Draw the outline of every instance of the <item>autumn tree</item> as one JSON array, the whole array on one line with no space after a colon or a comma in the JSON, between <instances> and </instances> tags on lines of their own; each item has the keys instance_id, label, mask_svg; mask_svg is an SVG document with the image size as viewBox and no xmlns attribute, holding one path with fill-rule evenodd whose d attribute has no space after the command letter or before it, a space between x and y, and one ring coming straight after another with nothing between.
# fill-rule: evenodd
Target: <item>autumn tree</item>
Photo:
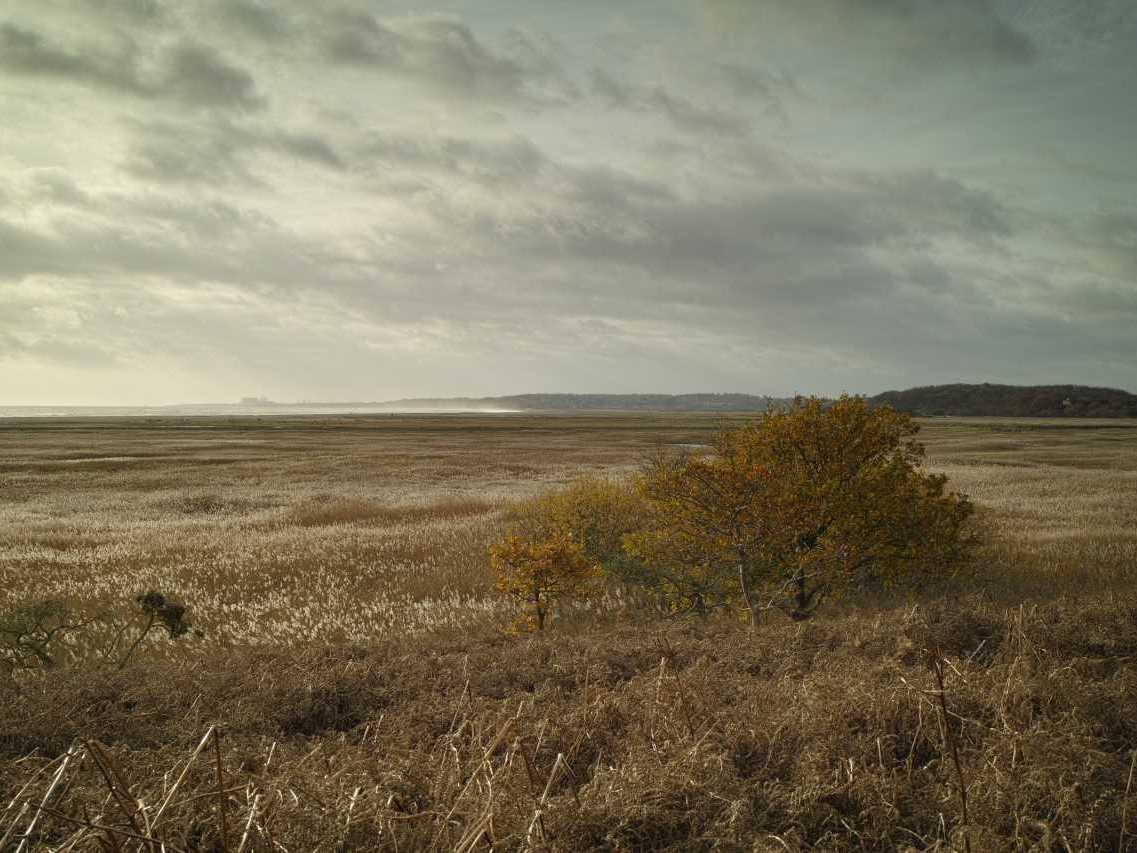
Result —
<instances>
[{"instance_id":1,"label":"autumn tree","mask_svg":"<svg viewBox=\"0 0 1137 853\"><path fill-rule=\"evenodd\" d=\"M657 596L661 604L673 612L689 611L703 615L737 601L741 589L736 563L726 549L717 548L702 528L691 523L694 514L683 513L685 520L680 522L678 513L669 518L670 511L679 510L679 503L661 504L657 522L628 535L625 540L625 556L620 564L622 577L639 584Z\"/></svg>"},{"instance_id":2,"label":"autumn tree","mask_svg":"<svg viewBox=\"0 0 1137 853\"><path fill-rule=\"evenodd\" d=\"M561 599L586 596L591 592L593 581L601 575L600 567L586 557L580 545L567 532L555 532L544 538L535 541L513 534L490 548L491 564L496 576L496 587L501 593L517 600L524 608L516 624L518 628L543 630L551 606Z\"/></svg>"},{"instance_id":3,"label":"autumn tree","mask_svg":"<svg viewBox=\"0 0 1137 853\"><path fill-rule=\"evenodd\" d=\"M712 455L656 453L637 484L652 510L652 523L626 537L625 547L630 556L646 567L642 574L650 586L664 596L673 610L691 610L701 613L742 600L752 613L756 608L753 586L758 574L761 550L772 521L766 517L762 498L768 490L768 473L735 442L737 432L723 430L717 437Z\"/></svg>"},{"instance_id":4,"label":"autumn tree","mask_svg":"<svg viewBox=\"0 0 1137 853\"><path fill-rule=\"evenodd\" d=\"M578 478L567 485L520 503L511 514L511 532L533 542L546 540L556 535L568 535L577 543L586 559L617 575L624 560L623 541L625 536L643 526L648 507L637 491L626 481L610 477L587 475Z\"/></svg>"},{"instance_id":5,"label":"autumn tree","mask_svg":"<svg viewBox=\"0 0 1137 853\"><path fill-rule=\"evenodd\" d=\"M496 575L498 591L528 604L520 624L542 630L550 606L558 599L587 596L595 592L597 580L606 572L619 578L627 561L623 547L624 536L641 526L646 506L642 497L623 480L599 476L583 476L565 486L519 503L510 512L509 536L491 548L491 563Z\"/></svg>"},{"instance_id":6,"label":"autumn tree","mask_svg":"<svg viewBox=\"0 0 1137 853\"><path fill-rule=\"evenodd\" d=\"M973 509L966 497L946 491L946 477L922 471L924 448L913 438L919 429L910 417L886 407L872 408L863 399L844 396L832 404L818 399L799 399L789 408L769 412L755 423L719 433L711 455L655 458L638 483L658 522L649 530L626 537L627 548L656 570L660 578L681 580L680 597L710 584L723 601L740 600L752 617L762 610L777 607L795 619L807 619L828 595L875 578L886 583L915 571L938 573L958 560L966 549L965 524Z\"/></svg>"}]
</instances>

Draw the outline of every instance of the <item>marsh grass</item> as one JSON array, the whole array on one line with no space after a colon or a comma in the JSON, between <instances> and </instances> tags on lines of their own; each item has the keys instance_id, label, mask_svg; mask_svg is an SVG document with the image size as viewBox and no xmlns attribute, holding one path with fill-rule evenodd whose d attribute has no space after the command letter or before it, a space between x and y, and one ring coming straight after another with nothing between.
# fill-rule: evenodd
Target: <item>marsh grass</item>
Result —
<instances>
[{"instance_id":1,"label":"marsh grass","mask_svg":"<svg viewBox=\"0 0 1137 853\"><path fill-rule=\"evenodd\" d=\"M585 472L629 472L656 444L705 444L718 418L542 417L376 419L0 424L0 608L48 596L103 606L153 587L182 600L205 637L177 643L155 636L120 673L75 663L0 688L0 849L138 849L159 838L168 850L585 850L952 850L1071 850L1123 850L1137 839L1137 794L1131 782L1137 721L1137 423L935 419L925 424L930 464L977 501L988 536L969 575L948 583L872 591L842 600L809 624L770 620L751 631L728 619L676 622L619 593L561 614L545 637L509 638L501 631L512 615L492 594L485 547L501 534L513 502Z\"/></svg>"},{"instance_id":2,"label":"marsh grass","mask_svg":"<svg viewBox=\"0 0 1137 853\"><path fill-rule=\"evenodd\" d=\"M395 505L387 505L364 499L332 496L319 496L289 508L284 518L285 523L305 527L314 527L344 524L383 524L390 525L425 521L437 522L490 514L502 505L471 497L445 499L427 503Z\"/></svg>"},{"instance_id":3,"label":"marsh grass","mask_svg":"<svg viewBox=\"0 0 1137 853\"><path fill-rule=\"evenodd\" d=\"M961 849L965 832L976 850L1118 850L1137 710L1137 687L1126 661L1137 651L1137 625L1126 605L1103 601L1004 608L973 598L877 613L874 620L846 614L806 625L765 625L751 631L720 623L652 628L598 619L589 630L509 641L486 631L424 643L389 639L360 649L292 646L205 660L191 666L161 661L99 678L78 670L10 703L5 716L19 737L0 740L7 761L0 780L22 802L40 804L69 747L80 757L65 770L66 793L50 797L36 840L46 847L113 836L129 844L131 808L146 831L173 850L218 849L225 813L232 827L249 828L246 849L455 849L656 850ZM89 750L105 749L130 796L128 810L118 805ZM193 752L219 724L221 781L209 752ZM945 638L940 685L925 652ZM970 822L964 826L958 806L959 778L966 788ZM29 819L10 810L4 819L21 831ZM1137 831L1129 809L1127 836Z\"/></svg>"}]
</instances>

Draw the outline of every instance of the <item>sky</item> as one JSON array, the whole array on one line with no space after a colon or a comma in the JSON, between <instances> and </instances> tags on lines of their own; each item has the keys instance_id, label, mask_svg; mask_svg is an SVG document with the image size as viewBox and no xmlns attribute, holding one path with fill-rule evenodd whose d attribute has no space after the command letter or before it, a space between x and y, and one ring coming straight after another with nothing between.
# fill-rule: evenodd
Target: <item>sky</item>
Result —
<instances>
[{"instance_id":1,"label":"sky","mask_svg":"<svg viewBox=\"0 0 1137 853\"><path fill-rule=\"evenodd\" d=\"M0 4L0 404L152 404L234 400L243 396L330 401L541 392L865 393L943 382L1076 383L1137 389L1137 7L1129 0L501 0L176 0L6 0Z\"/></svg>"}]
</instances>

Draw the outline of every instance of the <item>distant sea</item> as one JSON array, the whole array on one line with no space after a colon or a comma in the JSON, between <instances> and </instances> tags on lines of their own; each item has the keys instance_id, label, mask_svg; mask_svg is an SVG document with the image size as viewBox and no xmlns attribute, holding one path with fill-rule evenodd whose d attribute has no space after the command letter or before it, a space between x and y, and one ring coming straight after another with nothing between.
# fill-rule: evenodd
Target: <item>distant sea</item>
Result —
<instances>
[{"instance_id":1,"label":"distant sea","mask_svg":"<svg viewBox=\"0 0 1137 853\"><path fill-rule=\"evenodd\" d=\"M362 414L510 414L516 410L492 409L425 407L419 408L394 406L381 404L312 404L284 404L262 405L227 404L196 404L146 407L111 406L0 406L0 419L23 418L76 418L89 417L98 418L137 417L158 418L181 417L251 417Z\"/></svg>"}]
</instances>

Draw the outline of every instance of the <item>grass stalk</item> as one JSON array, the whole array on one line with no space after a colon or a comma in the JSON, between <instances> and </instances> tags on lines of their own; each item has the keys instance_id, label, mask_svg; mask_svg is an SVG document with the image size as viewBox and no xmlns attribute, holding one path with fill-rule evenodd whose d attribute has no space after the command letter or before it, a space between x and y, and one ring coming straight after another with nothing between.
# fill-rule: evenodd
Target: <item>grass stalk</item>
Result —
<instances>
[{"instance_id":1,"label":"grass stalk","mask_svg":"<svg viewBox=\"0 0 1137 853\"><path fill-rule=\"evenodd\" d=\"M966 853L971 853L970 830L970 821L968 811L967 787L959 751L957 738L950 725L950 718L946 698L946 689L942 656L937 652L932 652L929 657L930 667L934 675L937 688L935 692L940 713L941 728L945 746L948 750L956 774L957 784L957 795L960 803L961 829Z\"/></svg>"}]
</instances>

